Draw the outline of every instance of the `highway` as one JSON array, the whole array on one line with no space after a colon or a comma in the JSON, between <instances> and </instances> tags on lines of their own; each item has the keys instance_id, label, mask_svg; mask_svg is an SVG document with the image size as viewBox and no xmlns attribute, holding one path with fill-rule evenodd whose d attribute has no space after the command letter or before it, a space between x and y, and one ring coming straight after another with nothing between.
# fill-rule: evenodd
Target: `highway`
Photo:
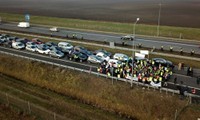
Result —
<instances>
[{"instance_id":1,"label":"highway","mask_svg":"<svg viewBox=\"0 0 200 120\"><path fill-rule=\"evenodd\" d=\"M17 27L17 24L11 23L3 23L0 25L0 29L17 31L24 32L34 33L46 35L50 35L64 37L69 36L67 37L72 37L73 34L77 34L78 38L80 38L82 37L87 40L98 41L104 42L105 41L107 42L112 41L119 44L122 44L121 35L112 33L103 33L91 31L90 32L86 31L77 30L65 29L59 28L59 32L51 32L49 31L49 27L38 26L34 25L29 28L21 28ZM169 47L172 46L174 51L180 51L180 48L182 48L184 53L185 52L190 53L192 49L193 50L194 50L196 54L200 54L200 50L199 45L198 43L194 42L187 41L186 43L184 42L173 41L165 39L161 39L143 38L137 37L135 41L134 39L134 45L142 44L143 47L151 48L155 47L156 49L160 49L162 45L164 48L164 50L169 50ZM126 44L133 46L133 42L131 41L126 41Z\"/></svg>"},{"instance_id":2,"label":"highway","mask_svg":"<svg viewBox=\"0 0 200 120\"><path fill-rule=\"evenodd\" d=\"M48 62L51 62L57 64L64 65L77 68L84 70L90 70L94 72L97 72L97 65L93 64L90 64L86 62L80 63L81 62L76 62L67 60L67 58L58 59L56 58L52 58L46 55L43 55L26 51L24 50L17 50L9 48L1 47L0 46L0 51L4 51L5 52L10 53L27 57L36 59L41 60ZM183 81L183 85L180 86L187 86L189 87L189 91L191 91L191 88L195 87L197 90L197 91L196 95L200 95L200 86L196 84L196 78L187 76L180 74L175 74L175 76L173 75L169 81L168 84L168 86L163 86L166 88L174 89L177 90L177 85L180 85L180 81ZM177 82L176 86L173 82L173 79L176 75L177 77Z\"/></svg>"}]
</instances>

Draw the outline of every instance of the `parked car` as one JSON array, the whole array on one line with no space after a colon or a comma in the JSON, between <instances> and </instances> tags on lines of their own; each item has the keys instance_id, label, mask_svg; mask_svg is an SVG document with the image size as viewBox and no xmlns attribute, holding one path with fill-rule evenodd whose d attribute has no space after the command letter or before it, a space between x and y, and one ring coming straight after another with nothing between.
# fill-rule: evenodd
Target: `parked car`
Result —
<instances>
[{"instance_id":1,"label":"parked car","mask_svg":"<svg viewBox=\"0 0 200 120\"><path fill-rule=\"evenodd\" d=\"M32 41L33 42L37 43L35 44L41 44L45 42L43 42L37 38L33 38Z\"/></svg>"},{"instance_id":2,"label":"parked car","mask_svg":"<svg viewBox=\"0 0 200 120\"><path fill-rule=\"evenodd\" d=\"M104 52L99 52L95 55L98 57L106 61L107 61L111 58L104 53Z\"/></svg>"},{"instance_id":3,"label":"parked car","mask_svg":"<svg viewBox=\"0 0 200 120\"><path fill-rule=\"evenodd\" d=\"M90 55L87 60L88 62L95 63L102 63L104 60L99 57L98 57L95 55Z\"/></svg>"},{"instance_id":4,"label":"parked car","mask_svg":"<svg viewBox=\"0 0 200 120\"><path fill-rule=\"evenodd\" d=\"M83 61L87 61L87 56L81 53L82 52L72 51L71 53L67 55L67 56L69 60L73 60L82 62Z\"/></svg>"},{"instance_id":5,"label":"parked car","mask_svg":"<svg viewBox=\"0 0 200 120\"><path fill-rule=\"evenodd\" d=\"M58 48L59 46L62 50L62 52L66 53L70 53L68 52L73 49L73 47L70 43L64 42L59 42L58 44Z\"/></svg>"},{"instance_id":6,"label":"parked car","mask_svg":"<svg viewBox=\"0 0 200 120\"><path fill-rule=\"evenodd\" d=\"M49 54L50 50L44 47L37 47L36 50L36 52L43 54Z\"/></svg>"},{"instance_id":7,"label":"parked car","mask_svg":"<svg viewBox=\"0 0 200 120\"><path fill-rule=\"evenodd\" d=\"M120 65L122 65L122 62L118 60L114 59L109 59L108 62L109 65L116 68Z\"/></svg>"},{"instance_id":8,"label":"parked car","mask_svg":"<svg viewBox=\"0 0 200 120\"><path fill-rule=\"evenodd\" d=\"M122 61L128 61L129 59L130 58L126 55L121 53L116 53L113 55L113 59L119 60Z\"/></svg>"},{"instance_id":9,"label":"parked car","mask_svg":"<svg viewBox=\"0 0 200 120\"><path fill-rule=\"evenodd\" d=\"M91 54L92 55L94 54L90 51L89 51L85 48L81 46L75 46L74 49L75 51L80 52L83 54L85 54L88 58Z\"/></svg>"},{"instance_id":10,"label":"parked car","mask_svg":"<svg viewBox=\"0 0 200 120\"><path fill-rule=\"evenodd\" d=\"M50 47L53 46L59 46L54 42L50 42L52 41L44 43Z\"/></svg>"},{"instance_id":11,"label":"parked car","mask_svg":"<svg viewBox=\"0 0 200 120\"><path fill-rule=\"evenodd\" d=\"M163 66L167 67L171 67L174 68L174 66L172 62L164 59L162 58L153 58L152 60L156 63L154 64L158 66L160 64Z\"/></svg>"},{"instance_id":12,"label":"parked car","mask_svg":"<svg viewBox=\"0 0 200 120\"><path fill-rule=\"evenodd\" d=\"M12 46L12 42L8 40L6 40L1 44L5 47L7 47L11 48Z\"/></svg>"},{"instance_id":13,"label":"parked car","mask_svg":"<svg viewBox=\"0 0 200 120\"><path fill-rule=\"evenodd\" d=\"M28 45L24 48L27 50L32 52L36 52L37 48L35 45Z\"/></svg>"},{"instance_id":14,"label":"parked car","mask_svg":"<svg viewBox=\"0 0 200 120\"><path fill-rule=\"evenodd\" d=\"M25 47L25 45L21 42L12 42L12 47L16 49L24 49Z\"/></svg>"},{"instance_id":15,"label":"parked car","mask_svg":"<svg viewBox=\"0 0 200 120\"><path fill-rule=\"evenodd\" d=\"M126 36L122 36L121 39L122 40L129 40L133 41L135 38L135 36L131 35L124 35Z\"/></svg>"},{"instance_id":16,"label":"parked car","mask_svg":"<svg viewBox=\"0 0 200 120\"><path fill-rule=\"evenodd\" d=\"M39 48L44 48L49 49L49 46L45 44L37 44L36 46Z\"/></svg>"},{"instance_id":17,"label":"parked car","mask_svg":"<svg viewBox=\"0 0 200 120\"><path fill-rule=\"evenodd\" d=\"M94 53L95 55L100 52L102 52L108 56L111 57L112 55L113 54L103 49L101 49L94 51Z\"/></svg>"},{"instance_id":18,"label":"parked car","mask_svg":"<svg viewBox=\"0 0 200 120\"><path fill-rule=\"evenodd\" d=\"M64 57L64 53L58 50L51 50L49 53L50 57L53 57L60 58Z\"/></svg>"},{"instance_id":19,"label":"parked car","mask_svg":"<svg viewBox=\"0 0 200 120\"><path fill-rule=\"evenodd\" d=\"M25 38L21 38L14 40L17 42L22 42L23 44L27 44L26 43L31 41Z\"/></svg>"},{"instance_id":20,"label":"parked car","mask_svg":"<svg viewBox=\"0 0 200 120\"><path fill-rule=\"evenodd\" d=\"M38 45L34 42L28 42L27 41L26 46L35 46Z\"/></svg>"}]
</instances>

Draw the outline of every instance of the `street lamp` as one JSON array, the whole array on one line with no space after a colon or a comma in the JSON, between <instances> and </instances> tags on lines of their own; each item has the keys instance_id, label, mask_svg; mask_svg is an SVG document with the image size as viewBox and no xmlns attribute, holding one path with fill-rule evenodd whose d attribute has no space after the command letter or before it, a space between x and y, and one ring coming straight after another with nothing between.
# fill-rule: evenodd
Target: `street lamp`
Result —
<instances>
[{"instance_id":1,"label":"street lamp","mask_svg":"<svg viewBox=\"0 0 200 120\"><path fill-rule=\"evenodd\" d=\"M135 27L137 23L140 19L141 18L137 18L133 26L133 37L134 37L133 41L132 45L133 43L133 51L132 64L132 76L131 83L131 87L132 89L133 79L133 67L135 55L135 47L134 42L136 37L135 36L135 28L137 27Z\"/></svg>"},{"instance_id":2,"label":"street lamp","mask_svg":"<svg viewBox=\"0 0 200 120\"><path fill-rule=\"evenodd\" d=\"M157 32L157 36L161 35L160 34L160 20L161 12L161 8L162 4L160 2L159 7L159 12L158 19Z\"/></svg>"}]
</instances>

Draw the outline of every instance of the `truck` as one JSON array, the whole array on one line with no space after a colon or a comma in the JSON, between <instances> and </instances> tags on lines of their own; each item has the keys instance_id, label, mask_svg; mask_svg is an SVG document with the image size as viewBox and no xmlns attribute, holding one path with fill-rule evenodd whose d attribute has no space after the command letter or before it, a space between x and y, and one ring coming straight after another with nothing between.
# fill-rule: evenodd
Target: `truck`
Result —
<instances>
[{"instance_id":1,"label":"truck","mask_svg":"<svg viewBox=\"0 0 200 120\"><path fill-rule=\"evenodd\" d=\"M30 23L28 22L18 22L20 23L16 26L24 28L29 28L30 27Z\"/></svg>"}]
</instances>

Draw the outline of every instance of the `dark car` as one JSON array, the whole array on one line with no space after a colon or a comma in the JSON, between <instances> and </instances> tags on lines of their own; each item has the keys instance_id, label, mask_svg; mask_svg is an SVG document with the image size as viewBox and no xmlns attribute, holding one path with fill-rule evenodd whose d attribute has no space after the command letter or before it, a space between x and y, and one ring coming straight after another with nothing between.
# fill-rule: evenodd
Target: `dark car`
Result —
<instances>
[{"instance_id":1,"label":"dark car","mask_svg":"<svg viewBox=\"0 0 200 120\"><path fill-rule=\"evenodd\" d=\"M70 52L67 56L69 60L80 61L80 62L85 61L87 61L87 56L84 54L80 52L75 51L71 51L73 52Z\"/></svg>"},{"instance_id":2,"label":"dark car","mask_svg":"<svg viewBox=\"0 0 200 120\"><path fill-rule=\"evenodd\" d=\"M53 42L49 41L51 42L49 42L44 43L50 47L55 46L57 46L57 44Z\"/></svg>"},{"instance_id":3,"label":"dark car","mask_svg":"<svg viewBox=\"0 0 200 120\"><path fill-rule=\"evenodd\" d=\"M79 52L87 56L87 57L91 55L93 55L93 53L92 52L87 50L86 48L79 46L75 46L74 49L74 51Z\"/></svg>"},{"instance_id":4,"label":"dark car","mask_svg":"<svg viewBox=\"0 0 200 120\"><path fill-rule=\"evenodd\" d=\"M8 40L5 41L1 44L5 47L7 47L11 48L12 46L12 42Z\"/></svg>"},{"instance_id":5,"label":"dark car","mask_svg":"<svg viewBox=\"0 0 200 120\"><path fill-rule=\"evenodd\" d=\"M152 60L156 63L154 64L158 66L160 63L162 66L174 68L174 66L172 62L164 59L162 58L153 58Z\"/></svg>"}]
</instances>

